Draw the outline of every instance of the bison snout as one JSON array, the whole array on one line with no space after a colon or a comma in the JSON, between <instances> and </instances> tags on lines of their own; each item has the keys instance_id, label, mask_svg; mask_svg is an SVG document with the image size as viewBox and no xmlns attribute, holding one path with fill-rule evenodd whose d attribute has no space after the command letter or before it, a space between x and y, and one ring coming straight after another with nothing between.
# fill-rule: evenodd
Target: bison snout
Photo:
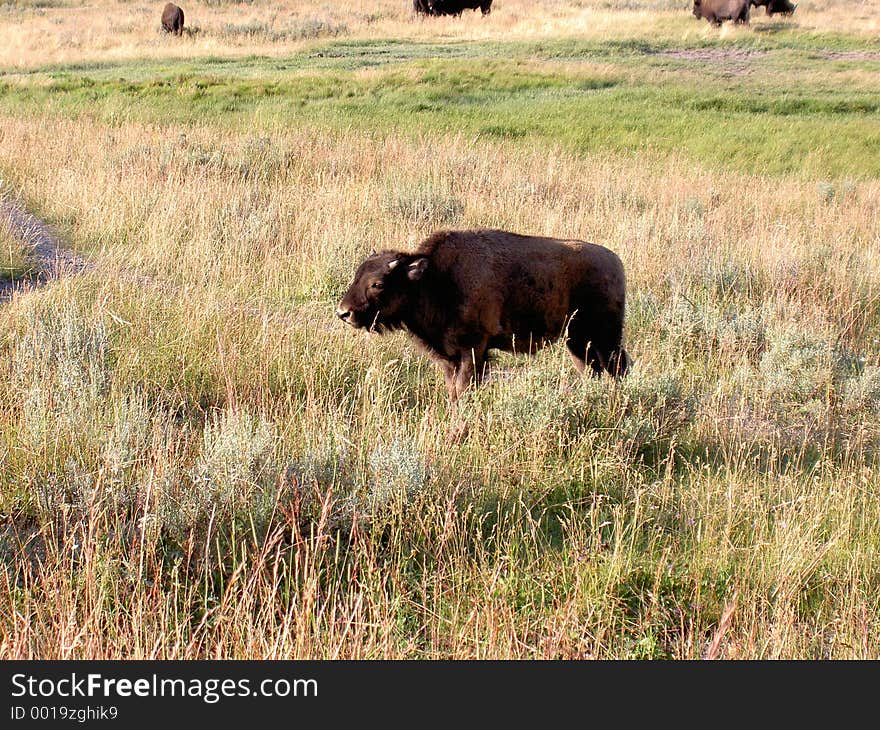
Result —
<instances>
[{"instance_id":1,"label":"bison snout","mask_svg":"<svg viewBox=\"0 0 880 730\"><path fill-rule=\"evenodd\" d=\"M339 318L344 321L349 321L352 311L340 308L337 308L336 313Z\"/></svg>"}]
</instances>

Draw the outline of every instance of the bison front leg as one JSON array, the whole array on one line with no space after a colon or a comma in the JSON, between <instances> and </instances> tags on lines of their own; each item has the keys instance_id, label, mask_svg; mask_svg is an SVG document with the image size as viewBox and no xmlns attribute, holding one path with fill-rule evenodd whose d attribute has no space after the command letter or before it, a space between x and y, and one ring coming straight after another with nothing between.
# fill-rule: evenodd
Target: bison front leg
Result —
<instances>
[{"instance_id":1,"label":"bison front leg","mask_svg":"<svg viewBox=\"0 0 880 730\"><path fill-rule=\"evenodd\" d=\"M445 359L434 360L443 374L448 397L453 404L457 400L456 381L456 363Z\"/></svg>"},{"instance_id":2,"label":"bison front leg","mask_svg":"<svg viewBox=\"0 0 880 730\"><path fill-rule=\"evenodd\" d=\"M463 354L451 377L447 377L447 389L454 411L459 398L472 384L477 385L483 380L485 364L486 347L484 343L480 347ZM451 443L457 443L464 439L469 431L469 422L464 418L459 416L452 420L447 435L447 441Z\"/></svg>"},{"instance_id":3,"label":"bison front leg","mask_svg":"<svg viewBox=\"0 0 880 730\"><path fill-rule=\"evenodd\" d=\"M471 385L479 385L482 381L484 374L485 365L486 347L486 343L482 343L477 347L463 354L456 370L455 379L456 398L460 397Z\"/></svg>"}]
</instances>

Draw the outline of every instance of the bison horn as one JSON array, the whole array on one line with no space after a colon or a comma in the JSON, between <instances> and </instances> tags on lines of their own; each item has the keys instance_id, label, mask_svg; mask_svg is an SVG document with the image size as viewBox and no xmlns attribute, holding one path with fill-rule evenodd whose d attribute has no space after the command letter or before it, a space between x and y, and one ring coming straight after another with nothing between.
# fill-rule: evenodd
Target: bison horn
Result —
<instances>
[{"instance_id":1,"label":"bison horn","mask_svg":"<svg viewBox=\"0 0 880 730\"><path fill-rule=\"evenodd\" d=\"M427 257L419 257L409 265L407 274L409 279L415 281L420 279L428 265L428 261Z\"/></svg>"},{"instance_id":2,"label":"bison horn","mask_svg":"<svg viewBox=\"0 0 880 730\"><path fill-rule=\"evenodd\" d=\"M395 268L399 263L399 259L394 259L388 262L388 269L391 270Z\"/></svg>"}]
</instances>

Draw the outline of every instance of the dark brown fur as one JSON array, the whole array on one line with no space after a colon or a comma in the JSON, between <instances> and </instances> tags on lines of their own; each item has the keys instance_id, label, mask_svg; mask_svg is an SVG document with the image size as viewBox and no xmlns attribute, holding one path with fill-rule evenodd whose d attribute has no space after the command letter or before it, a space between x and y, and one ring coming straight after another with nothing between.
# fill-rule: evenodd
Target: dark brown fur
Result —
<instances>
[{"instance_id":1,"label":"dark brown fur","mask_svg":"<svg viewBox=\"0 0 880 730\"><path fill-rule=\"evenodd\" d=\"M454 402L472 382L481 382L489 348L529 354L564 335L575 365L583 372L588 366L593 374L625 375L630 360L622 345L625 299L625 274L619 258L607 248L582 241L525 236L498 230L440 231L425 239L414 252L384 251L371 255L360 266L336 313L351 326L379 331L404 329L443 372L449 396Z\"/></svg>"},{"instance_id":2,"label":"dark brown fur","mask_svg":"<svg viewBox=\"0 0 880 730\"><path fill-rule=\"evenodd\" d=\"M467 9L475 10L479 8L484 16L491 12L492 0L413 0L413 8L416 13L439 16L446 15L454 15L459 16Z\"/></svg>"},{"instance_id":3,"label":"dark brown fur","mask_svg":"<svg viewBox=\"0 0 880 730\"><path fill-rule=\"evenodd\" d=\"M771 16L775 14L780 14L789 16L793 14L796 9L797 5L792 4L789 0L751 0L751 5L756 7L761 6L765 6L767 15Z\"/></svg>"},{"instance_id":4,"label":"dark brown fur","mask_svg":"<svg viewBox=\"0 0 880 730\"><path fill-rule=\"evenodd\" d=\"M183 32L184 26L184 12L180 7L172 3L167 3L163 10L161 21L163 30L180 36Z\"/></svg>"},{"instance_id":5,"label":"dark brown fur","mask_svg":"<svg viewBox=\"0 0 880 730\"><path fill-rule=\"evenodd\" d=\"M750 0L694 0L693 13L696 17L705 19L711 24L720 26L723 20L731 20L735 23L742 24L749 24L750 8Z\"/></svg>"}]
</instances>

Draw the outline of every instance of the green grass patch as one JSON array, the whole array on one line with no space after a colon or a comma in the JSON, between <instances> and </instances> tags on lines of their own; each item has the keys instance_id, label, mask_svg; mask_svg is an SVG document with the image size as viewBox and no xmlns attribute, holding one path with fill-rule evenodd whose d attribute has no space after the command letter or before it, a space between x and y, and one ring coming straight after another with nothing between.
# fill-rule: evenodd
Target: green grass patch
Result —
<instances>
[{"instance_id":1,"label":"green grass patch","mask_svg":"<svg viewBox=\"0 0 880 730\"><path fill-rule=\"evenodd\" d=\"M319 125L334 129L355 128L389 133L458 131L489 137L559 143L582 154L605 150L629 154L683 154L706 165L762 174L868 178L880 175L880 84L868 77L845 83L856 70L872 68L876 62L834 62L791 51L741 56L711 45L708 57L629 44L605 44L595 58L574 43L554 47L511 45L506 51L534 54L531 58L499 59L504 48L497 43L484 46L340 43L286 60L250 59L157 65L152 75L123 66L81 66L37 75L9 77L0 87L0 109L16 113L55 111L61 114L91 116L104 120L195 123L208 120L234 126ZM301 69L306 58L333 61L356 56L362 70L371 55L395 54L399 62L364 73L340 68ZM479 65L453 54L486 52ZM416 56L429 50L440 55L430 61ZM613 52L620 65L601 65ZM574 58L597 61L580 66L571 62ZM536 62L534 53L553 59Z\"/></svg>"}]
</instances>

